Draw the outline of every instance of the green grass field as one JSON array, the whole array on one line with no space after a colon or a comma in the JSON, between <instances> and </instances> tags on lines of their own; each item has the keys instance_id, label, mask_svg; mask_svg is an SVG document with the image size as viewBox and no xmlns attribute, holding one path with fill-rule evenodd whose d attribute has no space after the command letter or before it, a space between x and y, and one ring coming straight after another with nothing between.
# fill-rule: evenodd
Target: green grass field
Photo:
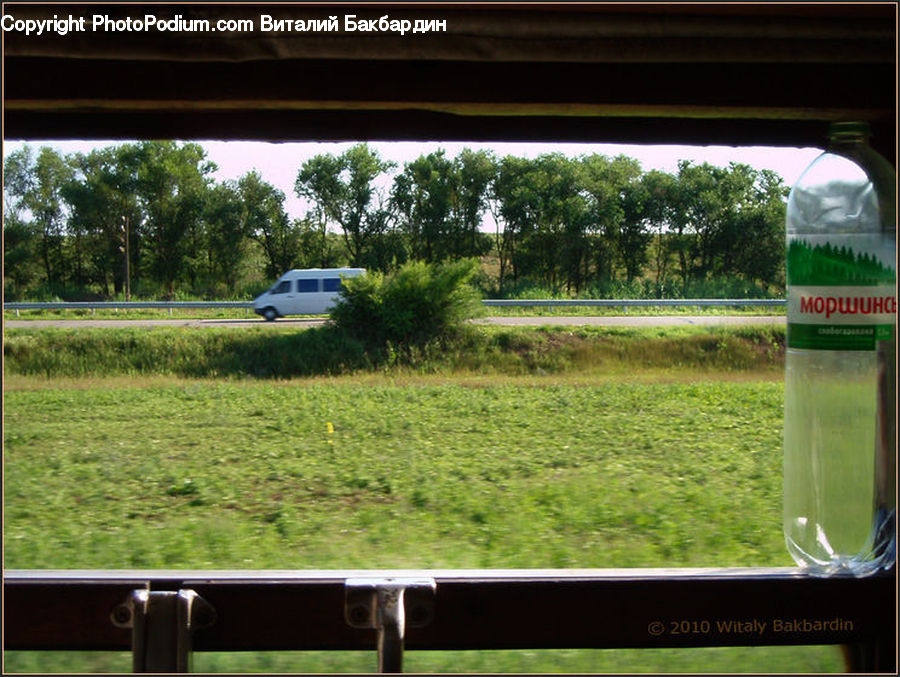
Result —
<instances>
[{"instance_id":1,"label":"green grass field","mask_svg":"<svg viewBox=\"0 0 900 677\"><path fill-rule=\"evenodd\" d=\"M255 378L239 371L192 376L115 367L106 359L125 343L142 351L136 334L9 332L5 340L4 429L4 566L11 568L450 568L790 566L781 532L781 447L783 390L777 330L758 328L741 332L678 330L607 333L487 332L488 342L422 368L388 367L321 377ZM777 647L693 650L611 651L410 652L405 668L419 672L818 672L843 670L835 647ZM195 670L228 672L360 672L375 669L371 653L197 654ZM5 671L127 671L128 654L8 652ZM99 361L64 376L25 370L22 344L65 346L88 335L105 344L91 352ZM211 341L193 354L246 349L202 330L180 333L180 344ZM173 336L146 330L139 336L167 345ZM667 368L659 349L681 356Z\"/></svg>"},{"instance_id":2,"label":"green grass field","mask_svg":"<svg viewBox=\"0 0 900 677\"><path fill-rule=\"evenodd\" d=\"M355 568L757 566L790 564L780 539L781 386L777 383L628 384L472 386L448 383L344 383L150 383L97 389L45 388L6 391L6 565L16 568Z\"/></svg>"}]
</instances>

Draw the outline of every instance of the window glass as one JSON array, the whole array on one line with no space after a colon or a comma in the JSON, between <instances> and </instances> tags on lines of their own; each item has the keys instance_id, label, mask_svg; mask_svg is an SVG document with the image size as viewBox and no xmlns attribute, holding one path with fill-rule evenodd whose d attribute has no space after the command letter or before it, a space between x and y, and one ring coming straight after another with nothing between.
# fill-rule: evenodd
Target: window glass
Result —
<instances>
[{"instance_id":1,"label":"window glass","mask_svg":"<svg viewBox=\"0 0 900 677\"><path fill-rule=\"evenodd\" d=\"M398 165L371 186L386 200L395 188L440 197L447 183L425 181L405 165L431 166L450 182L465 167L477 179L472 197L496 203L473 215L467 230L447 215L445 231L422 231L423 213L393 214L352 259L343 228L328 228L289 264L244 234L235 246L197 241L200 264L186 261L173 281L178 294L250 289L270 278L271 295L296 296L296 307L272 298L280 313L327 316L341 266L366 265L373 275L394 276L406 260L475 258L479 300L525 301L520 308L485 307L492 326L471 323L428 340L425 304L401 308L398 294L382 304L393 336L362 312L349 318L371 351L329 329L305 326L286 341L278 326L246 343L222 344L211 362L192 346L207 334L179 328L179 343L140 370L195 378L197 406L186 408L183 393L129 383L126 397L108 399L109 386L93 387L86 362L78 361L85 381L71 390L62 358L50 398L77 398L77 406L56 409L25 387L4 391L4 492L5 562L9 568L355 568L594 568L705 566L791 566L781 527L784 342L784 211L788 187L821 152L817 149L620 146L601 144L381 144L380 157ZM40 295L48 284L85 285L79 293L114 296L103 283L126 272L162 295L169 283L152 263L166 252L135 224L150 218L138 190L127 190L131 157L151 171L169 155L141 155L139 143L49 145L3 144L6 175L13 169L22 181L4 188L24 232L40 232L37 164L96 153L72 178L83 191L116 191L119 226L82 243L80 213L95 203L74 195L54 227L62 229L58 278L48 278L37 247L24 247L13 284L23 301ZM316 144L235 142L224 157L209 143L209 159L224 167L226 157L238 158L286 196L293 187L275 183L284 172L291 177L325 150L368 158L350 142L334 151ZM721 332L722 310L704 306L632 308L636 301L714 299L777 302L765 324ZM152 502L112 471L146 461L157 469ZM127 525L134 538L124 545L104 536L105 523L124 513L139 516ZM622 306L533 307L528 299L620 301ZM227 184L207 197L220 203L224 229L238 200ZM123 409L86 422L78 413L121 399ZM311 388L272 388L267 377L320 380ZM98 374L130 369L130 355L92 367ZM292 265L336 266L299 280ZM406 292L430 283L424 271L403 279ZM12 368L17 379L38 381L22 357ZM208 452L188 469L179 459L196 454L195 441ZM619 214L618 234L601 230L609 214ZM36 485L49 488L50 508L33 497ZM92 498L109 494L117 500L107 513ZM293 455L299 430L310 453ZM261 477L267 494L246 502ZM87 258L102 250L118 252L111 260ZM78 278L79 255L93 267ZM407 324L423 328L423 338L405 333ZM248 421L266 435L246 436ZM701 316L693 327L683 327L685 316ZM85 453L105 472L90 472ZM90 474L90 494L77 470ZM139 517L160 514L151 526ZM153 529L164 523L168 541ZM750 305L739 314L761 315ZM63 350L47 338L46 350Z\"/></svg>"}]
</instances>

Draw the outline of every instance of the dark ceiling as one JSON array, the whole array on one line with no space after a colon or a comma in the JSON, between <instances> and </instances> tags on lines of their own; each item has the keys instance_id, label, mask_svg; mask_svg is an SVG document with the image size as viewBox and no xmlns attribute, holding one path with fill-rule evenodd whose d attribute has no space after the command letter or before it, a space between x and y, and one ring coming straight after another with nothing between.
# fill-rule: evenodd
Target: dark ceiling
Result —
<instances>
[{"instance_id":1,"label":"dark ceiling","mask_svg":"<svg viewBox=\"0 0 900 677\"><path fill-rule=\"evenodd\" d=\"M115 20L152 14L161 18L253 20L253 33L133 32L92 32L32 36L4 33L4 139L110 139L159 138L295 140L498 140L820 146L829 120L864 119L873 125L879 150L896 160L896 3L623 4L511 5L488 4L302 5L195 4L191 5L36 5L5 3L3 13L17 18L86 17L101 13ZM446 21L446 32L411 33L345 31L345 17ZM336 18L340 31L261 31L262 15L291 21Z\"/></svg>"}]
</instances>

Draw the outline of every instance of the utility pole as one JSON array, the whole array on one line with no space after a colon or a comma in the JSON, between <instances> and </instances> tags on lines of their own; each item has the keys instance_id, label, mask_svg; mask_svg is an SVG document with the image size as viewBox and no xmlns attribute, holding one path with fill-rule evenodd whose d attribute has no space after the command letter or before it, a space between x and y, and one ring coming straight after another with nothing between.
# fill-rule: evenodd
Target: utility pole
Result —
<instances>
[{"instance_id":1,"label":"utility pole","mask_svg":"<svg viewBox=\"0 0 900 677\"><path fill-rule=\"evenodd\" d=\"M124 237L125 271L125 300L126 302L130 301L130 252L129 221L127 216L122 216L122 230Z\"/></svg>"}]
</instances>

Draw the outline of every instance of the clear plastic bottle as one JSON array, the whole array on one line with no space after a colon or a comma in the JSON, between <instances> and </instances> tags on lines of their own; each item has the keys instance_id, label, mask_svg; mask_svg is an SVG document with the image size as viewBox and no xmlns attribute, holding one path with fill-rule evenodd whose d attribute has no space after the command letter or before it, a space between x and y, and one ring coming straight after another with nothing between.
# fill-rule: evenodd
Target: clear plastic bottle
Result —
<instances>
[{"instance_id":1,"label":"clear plastic bottle","mask_svg":"<svg viewBox=\"0 0 900 677\"><path fill-rule=\"evenodd\" d=\"M788 550L798 565L817 575L848 574L863 576L892 565L896 555L895 513L896 509L896 175L892 166L868 145L869 128L866 123L832 123L827 150L808 167L790 193L787 210L787 270L788 324L785 384L784 477L784 531Z\"/></svg>"}]
</instances>

